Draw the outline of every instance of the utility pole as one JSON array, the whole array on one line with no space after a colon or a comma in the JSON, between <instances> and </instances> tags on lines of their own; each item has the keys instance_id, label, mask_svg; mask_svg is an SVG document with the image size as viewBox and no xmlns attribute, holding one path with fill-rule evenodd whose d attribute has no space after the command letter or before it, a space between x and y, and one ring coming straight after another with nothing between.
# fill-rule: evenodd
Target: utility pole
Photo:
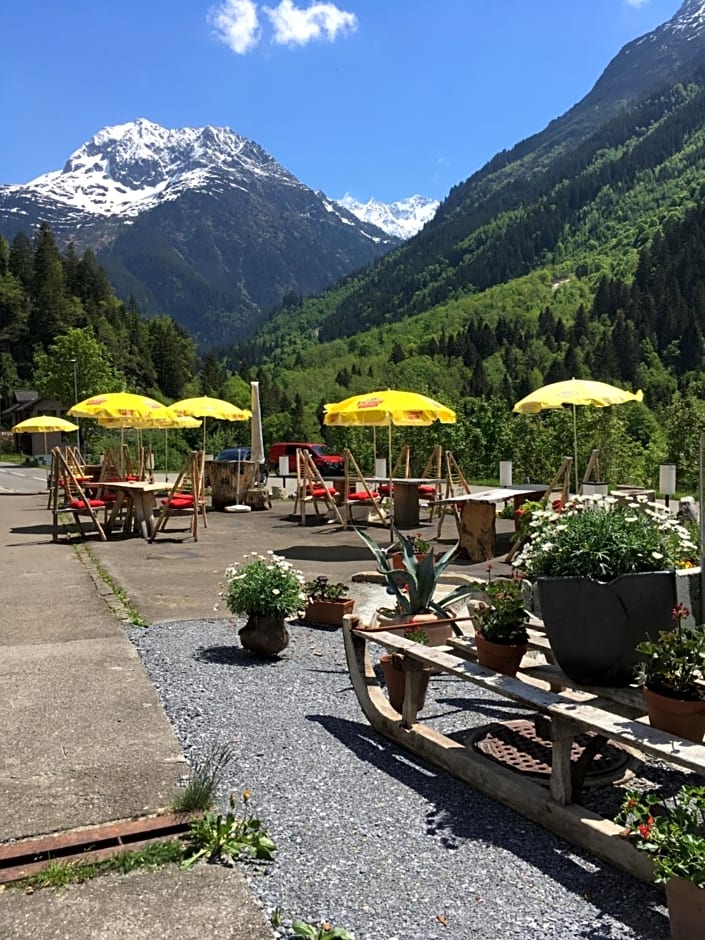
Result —
<instances>
[{"instance_id":1,"label":"utility pole","mask_svg":"<svg viewBox=\"0 0 705 940\"><path fill-rule=\"evenodd\" d=\"M74 404L78 404L77 377L77 359L73 356L70 360L73 366L74 392ZM80 454L81 447L80 432L80 427L78 423L78 419L76 419L77 423L77 448Z\"/></svg>"}]
</instances>

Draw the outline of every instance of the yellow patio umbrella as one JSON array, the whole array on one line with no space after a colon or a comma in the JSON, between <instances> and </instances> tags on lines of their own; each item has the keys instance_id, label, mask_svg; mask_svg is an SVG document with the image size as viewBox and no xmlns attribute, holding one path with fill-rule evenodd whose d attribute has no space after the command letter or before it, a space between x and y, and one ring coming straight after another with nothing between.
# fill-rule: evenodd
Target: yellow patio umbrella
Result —
<instances>
[{"instance_id":1,"label":"yellow patio umbrella","mask_svg":"<svg viewBox=\"0 0 705 940\"><path fill-rule=\"evenodd\" d=\"M576 493L579 489L578 474L578 456L576 406L581 405L602 407L634 401L643 401L643 391L630 392L603 382L571 378L572 379L543 386L526 396L514 405L513 411L522 414L536 414L546 409L558 408L572 404L573 414L574 461L575 471Z\"/></svg>"},{"instance_id":2,"label":"yellow patio umbrella","mask_svg":"<svg viewBox=\"0 0 705 940\"><path fill-rule=\"evenodd\" d=\"M241 409L229 402L207 396L203 396L181 400L169 406L177 415L203 418L203 447L204 453L206 448L206 418L230 421L243 421L252 417L252 412L246 409Z\"/></svg>"},{"instance_id":3,"label":"yellow patio umbrella","mask_svg":"<svg viewBox=\"0 0 705 940\"><path fill-rule=\"evenodd\" d=\"M77 417L109 418L129 420L153 417L173 418L174 414L169 407L145 395L123 392L115 392L95 395L74 405L68 410L68 414Z\"/></svg>"},{"instance_id":4,"label":"yellow patio umbrella","mask_svg":"<svg viewBox=\"0 0 705 940\"><path fill-rule=\"evenodd\" d=\"M78 426L60 417L44 415L39 415L17 423L12 429L13 433L42 433L44 436L44 453L47 453L47 441L46 437L47 433L69 431L74 431L78 430Z\"/></svg>"},{"instance_id":5,"label":"yellow patio umbrella","mask_svg":"<svg viewBox=\"0 0 705 940\"><path fill-rule=\"evenodd\" d=\"M124 429L126 427L142 430L165 430L165 479L168 483L168 429L196 428L201 426L202 421L192 417L173 414L168 416L155 412L145 418L98 418L98 423L103 427Z\"/></svg>"},{"instance_id":6,"label":"yellow patio umbrella","mask_svg":"<svg viewBox=\"0 0 705 940\"><path fill-rule=\"evenodd\" d=\"M388 430L388 471L391 491L392 456L392 426L429 426L437 420L443 423L456 423L456 413L446 406L422 394L401 390L387 389L350 397L340 402L325 405L324 424L331 426L386 426Z\"/></svg>"}]
</instances>

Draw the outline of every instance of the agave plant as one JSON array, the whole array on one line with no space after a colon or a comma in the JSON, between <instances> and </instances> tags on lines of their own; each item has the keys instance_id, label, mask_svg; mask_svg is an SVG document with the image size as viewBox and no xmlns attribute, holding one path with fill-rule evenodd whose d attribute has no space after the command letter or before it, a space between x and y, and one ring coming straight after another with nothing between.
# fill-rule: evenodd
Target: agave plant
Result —
<instances>
[{"instance_id":1,"label":"agave plant","mask_svg":"<svg viewBox=\"0 0 705 940\"><path fill-rule=\"evenodd\" d=\"M372 553L377 563L377 569L384 576L388 592L395 596L398 608L404 614L413 615L426 612L433 612L442 617L447 617L449 606L471 595L476 588L472 585L462 585L443 597L442 604L433 599L440 577L452 560L459 548L459 542L437 558L432 550L420 561L415 556L415 538L405 536L395 528L393 534L401 549L403 569L395 569L385 550L374 540L356 527L356 532Z\"/></svg>"}]
</instances>

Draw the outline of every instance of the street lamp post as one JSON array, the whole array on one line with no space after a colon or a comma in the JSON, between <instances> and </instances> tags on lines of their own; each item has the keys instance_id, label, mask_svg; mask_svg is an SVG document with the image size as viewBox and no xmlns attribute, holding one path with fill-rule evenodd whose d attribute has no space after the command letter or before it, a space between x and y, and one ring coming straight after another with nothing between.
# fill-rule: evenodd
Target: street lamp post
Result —
<instances>
[{"instance_id":1,"label":"street lamp post","mask_svg":"<svg viewBox=\"0 0 705 940\"><path fill-rule=\"evenodd\" d=\"M77 370L77 359L73 356L70 360L73 366L74 392L74 405L78 402ZM77 429L76 433L77 437L77 448L80 453L81 448L80 431L79 422L77 418Z\"/></svg>"}]
</instances>

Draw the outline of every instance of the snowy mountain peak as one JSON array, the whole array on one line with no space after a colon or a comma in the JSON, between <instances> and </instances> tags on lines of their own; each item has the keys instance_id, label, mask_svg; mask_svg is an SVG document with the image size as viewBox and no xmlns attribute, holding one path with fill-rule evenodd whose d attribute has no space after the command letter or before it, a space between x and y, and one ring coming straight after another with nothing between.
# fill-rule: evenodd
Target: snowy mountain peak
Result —
<instances>
[{"instance_id":1,"label":"snowy mountain peak","mask_svg":"<svg viewBox=\"0 0 705 940\"><path fill-rule=\"evenodd\" d=\"M5 193L16 191L50 199L57 203L93 215L134 217L161 201L175 198L187 189L202 188L206 179L216 174L226 178L233 185L243 185L254 176L266 176L295 185L302 185L257 144L238 135L228 128L204 127L171 130L142 118L132 122L103 128L69 157L62 170L45 174L22 186L2 187Z\"/></svg>"},{"instance_id":2,"label":"snowy mountain peak","mask_svg":"<svg viewBox=\"0 0 705 940\"><path fill-rule=\"evenodd\" d=\"M414 235L435 215L439 202L428 197L413 195L402 200L387 204L378 201L372 198L366 203L362 203L347 194L337 202L362 221L373 224L394 237L408 239Z\"/></svg>"}]
</instances>

